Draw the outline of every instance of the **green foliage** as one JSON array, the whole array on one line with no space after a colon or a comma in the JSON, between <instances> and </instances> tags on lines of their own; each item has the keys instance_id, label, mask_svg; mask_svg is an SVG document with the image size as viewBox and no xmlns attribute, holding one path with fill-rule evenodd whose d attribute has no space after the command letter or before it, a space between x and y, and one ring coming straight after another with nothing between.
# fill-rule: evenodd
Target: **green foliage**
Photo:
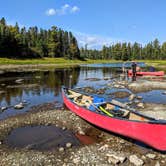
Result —
<instances>
[{"instance_id":1,"label":"green foliage","mask_svg":"<svg viewBox=\"0 0 166 166\"><path fill-rule=\"evenodd\" d=\"M55 58L56 57L64 57L70 59L80 59L80 52L78 46L77 41L71 32L64 31L60 29L59 30L56 26L52 26L52 28L48 30L40 29L37 28L39 27L30 27L27 31L25 27L21 28L18 25L18 23L15 24L15 26L8 26L6 23L5 18L1 18L3 19L0 19L0 57L13 58L19 58L23 59L32 58L51 57Z\"/></svg>"},{"instance_id":2,"label":"green foliage","mask_svg":"<svg viewBox=\"0 0 166 166\"><path fill-rule=\"evenodd\" d=\"M154 41L147 44L142 47L142 45L136 42L134 44L123 42L125 43L117 43L110 46L103 46L102 50L97 50L87 49L87 45L83 48L80 49L81 53L80 52L81 56L82 57L90 59L95 59L108 60L106 59L115 60L121 60L125 61L130 60L142 60L146 59L153 60L166 60L166 42L164 42L161 46L157 38Z\"/></svg>"}]
</instances>

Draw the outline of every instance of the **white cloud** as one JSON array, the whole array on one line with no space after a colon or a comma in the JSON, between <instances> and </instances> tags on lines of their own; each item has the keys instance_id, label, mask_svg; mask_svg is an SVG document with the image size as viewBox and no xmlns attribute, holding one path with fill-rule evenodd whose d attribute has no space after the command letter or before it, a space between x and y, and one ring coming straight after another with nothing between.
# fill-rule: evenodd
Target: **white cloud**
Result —
<instances>
[{"instance_id":1,"label":"white cloud","mask_svg":"<svg viewBox=\"0 0 166 166\"><path fill-rule=\"evenodd\" d=\"M124 42L126 41L121 39L108 37L98 35L90 34L83 33L79 32L74 32L73 30L73 32L77 39L80 47L84 47L87 43L87 47L90 49L100 49L98 50L102 49L103 45L109 46L115 43L120 42Z\"/></svg>"},{"instance_id":2,"label":"white cloud","mask_svg":"<svg viewBox=\"0 0 166 166\"><path fill-rule=\"evenodd\" d=\"M91 49L101 49L103 45L107 45L107 46L113 43L113 39L108 37L104 37L102 36L89 34L78 32L74 32L74 34L76 37L78 41L80 47L84 47L87 43L88 48Z\"/></svg>"},{"instance_id":3,"label":"white cloud","mask_svg":"<svg viewBox=\"0 0 166 166\"><path fill-rule=\"evenodd\" d=\"M62 6L58 9L54 9L52 8L47 10L46 13L47 16L60 15L65 15L71 13L75 13L79 11L80 9L76 6L71 6L68 4L66 4Z\"/></svg>"},{"instance_id":4,"label":"white cloud","mask_svg":"<svg viewBox=\"0 0 166 166\"><path fill-rule=\"evenodd\" d=\"M80 10L77 6L73 6L70 11L72 12L70 13L74 13L79 11Z\"/></svg>"},{"instance_id":5,"label":"white cloud","mask_svg":"<svg viewBox=\"0 0 166 166\"><path fill-rule=\"evenodd\" d=\"M46 12L47 17L48 16L52 16L56 14L56 10L52 8L50 10L49 8Z\"/></svg>"}]
</instances>

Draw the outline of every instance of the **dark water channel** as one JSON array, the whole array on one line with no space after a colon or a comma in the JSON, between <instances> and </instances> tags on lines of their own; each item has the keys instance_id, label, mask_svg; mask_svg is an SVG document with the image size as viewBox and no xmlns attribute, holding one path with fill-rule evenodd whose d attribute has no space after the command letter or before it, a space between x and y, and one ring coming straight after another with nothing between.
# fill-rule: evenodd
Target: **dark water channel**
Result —
<instances>
[{"instance_id":1,"label":"dark water channel","mask_svg":"<svg viewBox=\"0 0 166 166\"><path fill-rule=\"evenodd\" d=\"M120 73L121 75L121 66L112 65L114 66L103 65L94 65L87 66L87 65L74 68L69 68L50 70L46 71L26 72L11 72L5 73L0 75L0 108L7 107L7 109L0 112L0 120L10 116L23 113L29 110L32 106L36 106L45 103L54 103L54 107L61 107L63 103L61 95L61 86L63 85L74 88L79 87L92 87L96 89L105 88L105 93L101 95L107 98L111 97L108 94L122 89L113 89L107 86L109 84L114 80L121 80ZM166 98L164 98L162 94L163 90L156 90L148 92L141 93L144 102L166 103ZM24 104L24 108L19 110L13 107L21 102L25 103ZM127 101L127 98L118 99L122 101ZM123 89L123 91L128 91L127 89ZM125 79L131 79L126 77Z\"/></svg>"}]
</instances>

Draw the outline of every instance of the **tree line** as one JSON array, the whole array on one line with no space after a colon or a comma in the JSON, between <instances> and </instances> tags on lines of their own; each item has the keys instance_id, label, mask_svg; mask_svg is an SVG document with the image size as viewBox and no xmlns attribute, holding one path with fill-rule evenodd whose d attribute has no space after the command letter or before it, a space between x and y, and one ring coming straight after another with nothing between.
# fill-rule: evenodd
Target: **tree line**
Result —
<instances>
[{"instance_id":1,"label":"tree line","mask_svg":"<svg viewBox=\"0 0 166 166\"><path fill-rule=\"evenodd\" d=\"M128 60L142 60L146 59L153 60L166 60L166 42L160 44L158 39L156 39L152 42L149 42L149 43L143 46L140 44L136 42L133 44L125 42L123 43L119 43L113 44L110 46L103 46L101 50L91 49L87 49L87 45L86 44L84 48L83 47L80 49L81 55L82 56L86 57L84 58L95 59L111 59L127 61Z\"/></svg>"},{"instance_id":2,"label":"tree line","mask_svg":"<svg viewBox=\"0 0 166 166\"><path fill-rule=\"evenodd\" d=\"M71 32L65 31L52 25L51 29L46 30L41 28L36 27L31 27L27 29L24 27L20 28L17 22L15 26L9 25L6 24L6 22L5 18L1 18L3 19L0 19L0 57L13 58L23 58L21 59L30 58L55 57L63 57L67 59L80 59L80 51L78 47L77 41L76 39Z\"/></svg>"},{"instance_id":3,"label":"tree line","mask_svg":"<svg viewBox=\"0 0 166 166\"><path fill-rule=\"evenodd\" d=\"M71 32L65 31L52 25L51 29L46 30L41 28L40 29L36 26L27 28L23 27L19 27L18 23L14 24L16 26L8 25L7 26L5 18L1 18L0 21L0 57L13 58L21 58L23 59L28 58L57 57L63 57L67 59L106 59L125 60L123 61L132 60L141 60L145 59L154 60L154 59L159 60L166 60L166 42L160 44L159 40L157 39L143 46L139 43L136 42L132 44L127 42L121 43L116 43L109 46L104 45L101 50L93 49L87 49L87 45L79 49L77 41L73 34Z\"/></svg>"}]
</instances>

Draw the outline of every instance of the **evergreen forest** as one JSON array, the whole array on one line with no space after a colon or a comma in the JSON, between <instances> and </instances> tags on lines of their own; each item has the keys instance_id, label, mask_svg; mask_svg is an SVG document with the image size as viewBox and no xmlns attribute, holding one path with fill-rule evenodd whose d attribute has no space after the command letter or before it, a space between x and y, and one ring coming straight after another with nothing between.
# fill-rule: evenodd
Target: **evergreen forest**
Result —
<instances>
[{"instance_id":1,"label":"evergreen forest","mask_svg":"<svg viewBox=\"0 0 166 166\"><path fill-rule=\"evenodd\" d=\"M166 60L166 42L160 43L158 39L143 45L137 42L133 43L128 42L116 43L109 46L103 46L101 50L93 49L88 49L87 44L83 47L79 48L78 43L72 32L65 31L55 26L52 26L51 29L46 30L41 28L40 29L36 26L34 27L30 27L27 29L24 27L19 27L18 23L15 24L15 26L7 25L5 18L0 18L0 57L3 58L25 59L32 58L38 58L49 57L53 58L62 57L66 59L79 59L83 60L87 59L91 59L112 60L110 59L127 61L128 60Z\"/></svg>"},{"instance_id":2,"label":"evergreen forest","mask_svg":"<svg viewBox=\"0 0 166 166\"><path fill-rule=\"evenodd\" d=\"M57 26L52 26L51 29L47 30L41 29L43 28L38 29L38 27L30 27L28 30L24 27L20 28L16 22L15 26L7 25L6 22L5 18L1 18L3 19L0 19L0 57L11 58L16 58L23 59L32 58L53 57L51 58L58 57L63 57L67 59L80 59L80 53L76 39L71 32L63 31L63 30L56 27Z\"/></svg>"}]
</instances>

